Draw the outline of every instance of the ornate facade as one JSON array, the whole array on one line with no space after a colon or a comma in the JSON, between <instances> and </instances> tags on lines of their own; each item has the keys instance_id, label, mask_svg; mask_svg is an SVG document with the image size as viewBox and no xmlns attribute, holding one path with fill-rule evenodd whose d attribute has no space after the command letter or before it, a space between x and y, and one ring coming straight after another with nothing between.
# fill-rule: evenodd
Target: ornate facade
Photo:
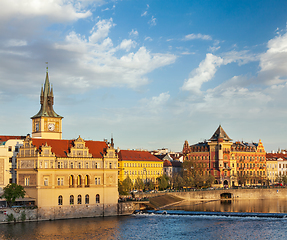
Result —
<instances>
[{"instance_id":1,"label":"ornate facade","mask_svg":"<svg viewBox=\"0 0 287 240\"><path fill-rule=\"evenodd\" d=\"M118 158L114 147L113 138L109 144L107 141L86 141L79 136L77 139L67 140L62 140L62 117L56 114L53 109L53 92L50 88L49 78L47 73L44 87L41 91L41 108L38 114L32 117L32 138L28 135L19 151L17 158L17 182L25 188L26 193L30 198L34 198L39 210L38 214L44 219L59 218L90 217L104 215L117 215L118 189L117 179L118 177Z\"/></svg>"},{"instance_id":2,"label":"ornate facade","mask_svg":"<svg viewBox=\"0 0 287 240\"><path fill-rule=\"evenodd\" d=\"M209 140L210 141L201 142L190 146L186 140L183 147L184 161L192 161L192 171L202 175L207 175L212 174L215 178L215 185L235 186L245 184L245 185L262 184L266 184L266 153L260 139L258 143L233 142L220 125L218 128Z\"/></svg>"}]
</instances>

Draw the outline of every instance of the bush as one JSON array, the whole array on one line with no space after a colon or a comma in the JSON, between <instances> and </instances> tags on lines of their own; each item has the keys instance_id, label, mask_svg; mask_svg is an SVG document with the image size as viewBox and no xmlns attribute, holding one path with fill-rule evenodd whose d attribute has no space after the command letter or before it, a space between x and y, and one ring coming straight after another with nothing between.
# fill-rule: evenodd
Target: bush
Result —
<instances>
[{"instance_id":1,"label":"bush","mask_svg":"<svg viewBox=\"0 0 287 240\"><path fill-rule=\"evenodd\" d=\"M11 213L12 214L8 214L7 217L7 221L10 222L15 220L13 219L15 219L13 214Z\"/></svg>"},{"instance_id":2,"label":"bush","mask_svg":"<svg viewBox=\"0 0 287 240\"><path fill-rule=\"evenodd\" d=\"M26 214L24 210L21 214L20 218L23 223L26 219Z\"/></svg>"}]
</instances>

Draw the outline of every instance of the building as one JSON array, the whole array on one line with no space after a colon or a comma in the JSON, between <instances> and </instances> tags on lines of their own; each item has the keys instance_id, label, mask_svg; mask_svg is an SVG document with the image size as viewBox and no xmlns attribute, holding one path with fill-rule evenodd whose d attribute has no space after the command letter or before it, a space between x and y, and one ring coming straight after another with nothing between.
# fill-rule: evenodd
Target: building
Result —
<instances>
[{"instance_id":1,"label":"building","mask_svg":"<svg viewBox=\"0 0 287 240\"><path fill-rule=\"evenodd\" d=\"M23 142L23 146L19 150L17 158L17 182L24 187L26 193L30 198L34 198L39 210L40 219L88 217L117 214L118 190L117 180L118 176L118 160L112 139L110 144L106 141L86 141L79 136L77 139L65 140L62 139L62 117L54 112L53 105L54 102L53 91L50 86L48 74L46 72L45 87L41 89L40 100L41 107L39 112L32 117L32 138L28 135Z\"/></svg>"},{"instance_id":2,"label":"building","mask_svg":"<svg viewBox=\"0 0 287 240\"><path fill-rule=\"evenodd\" d=\"M16 157L19 149L22 144L23 140L26 136L0 136L0 192L2 191L3 187L7 186L10 183L16 183L16 170L15 172L16 164Z\"/></svg>"},{"instance_id":3,"label":"building","mask_svg":"<svg viewBox=\"0 0 287 240\"><path fill-rule=\"evenodd\" d=\"M192 161L192 172L205 176L212 174L215 178L215 185L222 186L232 186L244 184L245 185L262 184L266 184L266 153L260 139L258 143L234 142L234 144L220 125L218 128L209 140L189 146L188 141L185 141L183 148L184 161Z\"/></svg>"},{"instance_id":4,"label":"building","mask_svg":"<svg viewBox=\"0 0 287 240\"><path fill-rule=\"evenodd\" d=\"M278 182L278 165L277 158L279 157L275 156L278 154L273 154L267 153L266 156L266 162L267 178L269 182L269 184L273 185L274 184Z\"/></svg>"},{"instance_id":5,"label":"building","mask_svg":"<svg viewBox=\"0 0 287 240\"><path fill-rule=\"evenodd\" d=\"M134 184L138 177L145 182L150 182L156 183L156 179L163 174L163 161L153 155L147 151L124 150L120 150L118 153L119 174L119 181L123 181L128 175Z\"/></svg>"}]
</instances>

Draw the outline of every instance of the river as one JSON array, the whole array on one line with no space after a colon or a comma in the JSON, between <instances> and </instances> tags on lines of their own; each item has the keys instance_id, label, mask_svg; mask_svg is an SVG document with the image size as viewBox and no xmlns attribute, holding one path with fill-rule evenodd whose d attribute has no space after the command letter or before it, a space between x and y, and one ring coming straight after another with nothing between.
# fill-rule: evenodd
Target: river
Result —
<instances>
[{"instance_id":1,"label":"river","mask_svg":"<svg viewBox=\"0 0 287 240\"><path fill-rule=\"evenodd\" d=\"M49 221L33 222L13 224L4 224L0 225L0 239L99 239L206 239L287 239L287 218L276 218L240 217L212 216L198 215L200 216L174 214L176 215L136 214L129 216L97 218L89 218L65 220ZM253 204L256 206L256 202L252 203L248 202L243 203L240 201L229 203L217 201L213 203L200 204L206 207L207 205L209 210L214 206L226 205L230 207L225 210L236 209L235 205L243 209L243 205L247 206L246 213L250 210L249 206ZM263 207L276 205L277 212L283 212L286 210L286 201L279 200L257 203L262 207L261 212L266 212ZM181 209L190 210L191 203L182 202ZM280 207L281 203L285 205L284 207ZM198 208L199 212L204 208Z\"/></svg>"}]
</instances>

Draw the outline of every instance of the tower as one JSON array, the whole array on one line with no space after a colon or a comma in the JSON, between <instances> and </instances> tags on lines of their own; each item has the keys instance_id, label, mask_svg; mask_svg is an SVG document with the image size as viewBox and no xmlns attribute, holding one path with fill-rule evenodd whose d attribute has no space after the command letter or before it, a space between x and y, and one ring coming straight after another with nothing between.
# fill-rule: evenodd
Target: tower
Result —
<instances>
[{"instance_id":1,"label":"tower","mask_svg":"<svg viewBox=\"0 0 287 240\"><path fill-rule=\"evenodd\" d=\"M31 116L32 122L32 138L57 139L62 139L62 119L63 117L54 112L53 106L54 102L53 90L50 85L48 73L48 69L47 67L46 77L44 87L41 88L40 101L41 107L38 113L32 117Z\"/></svg>"}]
</instances>

